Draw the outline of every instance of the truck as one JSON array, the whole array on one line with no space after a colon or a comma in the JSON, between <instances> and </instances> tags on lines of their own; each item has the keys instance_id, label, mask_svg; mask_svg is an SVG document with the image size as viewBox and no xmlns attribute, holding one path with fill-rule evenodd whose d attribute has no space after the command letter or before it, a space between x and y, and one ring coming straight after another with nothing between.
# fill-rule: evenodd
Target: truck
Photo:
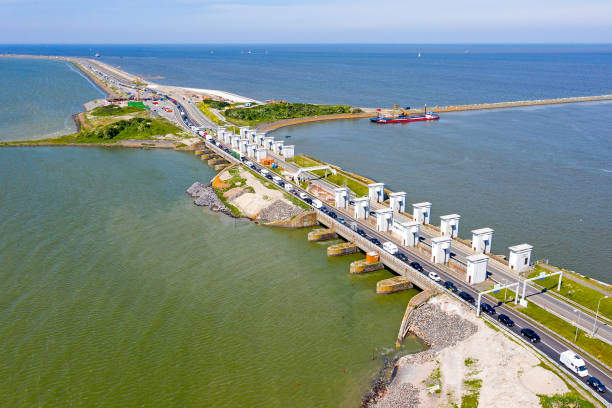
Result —
<instances>
[{"instance_id":1,"label":"truck","mask_svg":"<svg viewBox=\"0 0 612 408\"><path fill-rule=\"evenodd\" d=\"M269 174L270 173L269 170L265 169L262 169L261 172L262 176L263 174L264 176Z\"/></svg>"},{"instance_id":2,"label":"truck","mask_svg":"<svg viewBox=\"0 0 612 408\"><path fill-rule=\"evenodd\" d=\"M323 205L321 201L317 199L313 199L312 206L318 209L320 209Z\"/></svg>"},{"instance_id":3,"label":"truck","mask_svg":"<svg viewBox=\"0 0 612 408\"><path fill-rule=\"evenodd\" d=\"M273 176L273 181L278 184L281 180L282 182L282 178L279 176Z\"/></svg>"},{"instance_id":4,"label":"truck","mask_svg":"<svg viewBox=\"0 0 612 408\"><path fill-rule=\"evenodd\" d=\"M383 249L387 252L393 255L398 252L398 247L394 243L387 241L382 244Z\"/></svg>"},{"instance_id":5,"label":"truck","mask_svg":"<svg viewBox=\"0 0 612 408\"><path fill-rule=\"evenodd\" d=\"M585 363L583 359L577 354L570 350L566 350L560 354L560 362L570 370L581 377L584 377L588 375L588 371Z\"/></svg>"}]
</instances>

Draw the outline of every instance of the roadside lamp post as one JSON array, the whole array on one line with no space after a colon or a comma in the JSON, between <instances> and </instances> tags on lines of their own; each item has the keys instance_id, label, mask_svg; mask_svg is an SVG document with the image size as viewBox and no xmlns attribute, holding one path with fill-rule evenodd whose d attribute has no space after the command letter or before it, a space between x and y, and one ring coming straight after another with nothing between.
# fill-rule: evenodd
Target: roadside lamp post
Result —
<instances>
[{"instance_id":1,"label":"roadside lamp post","mask_svg":"<svg viewBox=\"0 0 612 408\"><path fill-rule=\"evenodd\" d=\"M578 328L580 320L580 315L578 313L578 309L574 309L573 311L577 314L577 319L578 323L576 325L576 330L575 334L574 343L576 343L577 339L578 332Z\"/></svg>"},{"instance_id":2,"label":"roadside lamp post","mask_svg":"<svg viewBox=\"0 0 612 408\"><path fill-rule=\"evenodd\" d=\"M592 338L595 334L599 310L601 300L606 299L609 297L607 296L603 296L603 297L599 299L598 304L596 315L591 336Z\"/></svg>"}]
</instances>

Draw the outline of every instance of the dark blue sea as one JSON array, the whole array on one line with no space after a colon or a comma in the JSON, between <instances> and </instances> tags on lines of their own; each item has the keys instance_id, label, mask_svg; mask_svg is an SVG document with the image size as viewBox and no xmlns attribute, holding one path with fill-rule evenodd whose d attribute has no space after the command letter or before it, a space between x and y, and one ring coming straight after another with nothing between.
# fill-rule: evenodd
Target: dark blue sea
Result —
<instances>
[{"instance_id":1,"label":"dark blue sea","mask_svg":"<svg viewBox=\"0 0 612 408\"><path fill-rule=\"evenodd\" d=\"M494 252L507 254L507 246L525 242L535 245L535 256L600 279L612 281L609 265L612 257L612 102L445 114L439 122L381 126L372 125L366 120L330 122L283 129L275 133L277 137L291 136L297 153L311 154L388 184L394 189L407 191L411 201L432 201L435 224L441 214L456 212L463 216L459 234L470 239L470 229L488 226L495 229ZM160 83L192 87L220 89L263 100L270 99L376 107L460 104L607 94L612 94L612 45L119 45L74 45L68 46L0 45L0 52L91 57L98 52L101 60L135 74L164 76ZM99 94L86 79L57 62L0 60L0 74L12 91L0 93L0 140L30 138L66 129L70 113ZM10 108L17 93L21 95L18 112ZM27 116L16 113L27 110Z\"/></svg>"}]
</instances>

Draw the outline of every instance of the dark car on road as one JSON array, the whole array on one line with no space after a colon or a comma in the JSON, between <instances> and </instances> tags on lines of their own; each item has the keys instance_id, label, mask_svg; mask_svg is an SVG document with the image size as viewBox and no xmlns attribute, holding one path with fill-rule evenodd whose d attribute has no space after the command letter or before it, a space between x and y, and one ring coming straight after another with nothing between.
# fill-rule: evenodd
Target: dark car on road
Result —
<instances>
[{"instance_id":1,"label":"dark car on road","mask_svg":"<svg viewBox=\"0 0 612 408\"><path fill-rule=\"evenodd\" d=\"M337 219L339 223L343 224L345 223L345 219L342 217L338 217ZM331 214L330 215L331 217Z\"/></svg>"},{"instance_id":2,"label":"dark car on road","mask_svg":"<svg viewBox=\"0 0 612 408\"><path fill-rule=\"evenodd\" d=\"M538 334L533 330L529 328L522 328L520 334L528 339L533 343L536 343L540 341L540 338Z\"/></svg>"},{"instance_id":3,"label":"dark car on road","mask_svg":"<svg viewBox=\"0 0 612 408\"><path fill-rule=\"evenodd\" d=\"M308 204L312 204L312 199L310 198L305 198L304 201Z\"/></svg>"},{"instance_id":4,"label":"dark car on road","mask_svg":"<svg viewBox=\"0 0 612 408\"><path fill-rule=\"evenodd\" d=\"M405 254L401 252L397 252L395 255L397 258L404 262L407 262L408 260L408 259Z\"/></svg>"},{"instance_id":5,"label":"dark car on road","mask_svg":"<svg viewBox=\"0 0 612 408\"><path fill-rule=\"evenodd\" d=\"M469 294L464 291L461 291L458 296L462 299L468 302L473 304L475 303L475 299Z\"/></svg>"},{"instance_id":6,"label":"dark car on road","mask_svg":"<svg viewBox=\"0 0 612 408\"><path fill-rule=\"evenodd\" d=\"M356 231L358 235L363 236L361 237L366 237L367 235L364 230L358 228Z\"/></svg>"},{"instance_id":7,"label":"dark car on road","mask_svg":"<svg viewBox=\"0 0 612 408\"><path fill-rule=\"evenodd\" d=\"M423 268L418 262L412 262L411 261L410 266L420 272L423 272L424 269Z\"/></svg>"},{"instance_id":8,"label":"dark car on road","mask_svg":"<svg viewBox=\"0 0 612 408\"><path fill-rule=\"evenodd\" d=\"M592 388L598 392L602 393L606 392L606 387L602 384L600 380L594 377L590 376L586 381L587 385L588 385Z\"/></svg>"},{"instance_id":9,"label":"dark car on road","mask_svg":"<svg viewBox=\"0 0 612 408\"><path fill-rule=\"evenodd\" d=\"M508 327L512 327L514 326L514 322L506 315L504 314L500 314L498 317L498 321L500 322Z\"/></svg>"},{"instance_id":10,"label":"dark car on road","mask_svg":"<svg viewBox=\"0 0 612 408\"><path fill-rule=\"evenodd\" d=\"M274 178L269 174L268 173L265 177L270 180L271 180Z\"/></svg>"},{"instance_id":11,"label":"dark car on road","mask_svg":"<svg viewBox=\"0 0 612 408\"><path fill-rule=\"evenodd\" d=\"M335 212L333 211L329 211L328 215L333 219L337 219L338 218Z\"/></svg>"},{"instance_id":12,"label":"dark car on road","mask_svg":"<svg viewBox=\"0 0 612 408\"><path fill-rule=\"evenodd\" d=\"M380 241L376 238L372 237L371 239L370 237L370 241L374 244L378 246L382 245L381 244Z\"/></svg>"},{"instance_id":13,"label":"dark car on road","mask_svg":"<svg viewBox=\"0 0 612 408\"><path fill-rule=\"evenodd\" d=\"M324 213L328 213L329 210L328 209L326 206L323 206L319 209Z\"/></svg>"},{"instance_id":14,"label":"dark car on road","mask_svg":"<svg viewBox=\"0 0 612 408\"><path fill-rule=\"evenodd\" d=\"M278 184L279 186L284 188L285 187L285 183L282 181L281 180Z\"/></svg>"},{"instance_id":15,"label":"dark car on road","mask_svg":"<svg viewBox=\"0 0 612 408\"><path fill-rule=\"evenodd\" d=\"M446 289L451 291L453 292L457 292L458 290L454 283L450 281L445 281L443 285Z\"/></svg>"},{"instance_id":16,"label":"dark car on road","mask_svg":"<svg viewBox=\"0 0 612 408\"><path fill-rule=\"evenodd\" d=\"M483 312L490 315L495 315L496 313L495 309L490 305L487 303L482 302L480 306L482 312Z\"/></svg>"}]
</instances>

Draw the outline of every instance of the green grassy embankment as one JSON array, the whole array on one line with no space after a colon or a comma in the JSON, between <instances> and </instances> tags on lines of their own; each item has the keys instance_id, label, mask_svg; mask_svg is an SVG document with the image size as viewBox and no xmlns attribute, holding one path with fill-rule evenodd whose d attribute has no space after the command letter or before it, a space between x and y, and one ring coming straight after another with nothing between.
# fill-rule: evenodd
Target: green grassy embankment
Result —
<instances>
[{"instance_id":1,"label":"green grassy embankment","mask_svg":"<svg viewBox=\"0 0 612 408\"><path fill-rule=\"evenodd\" d=\"M219 119L219 117L212 112L209 108L211 107L210 102L204 103L205 102L201 102L197 104L197 107L201 110L204 115L214 123L220 126L222 126L226 125L226 122Z\"/></svg>"},{"instance_id":2,"label":"green grassy embankment","mask_svg":"<svg viewBox=\"0 0 612 408\"><path fill-rule=\"evenodd\" d=\"M598 291L566 277L562 278L561 290L557 292L557 283L560 275L558 275L536 280L532 283L534 283L548 289L552 293L558 294L583 306L591 310L595 314L597 309L598 303L605 295ZM612 316L612 293L609 298L601 300L599 310L600 315L610 319ZM536 276L543 272L549 273L549 270L537 264L533 273L527 277L531 278Z\"/></svg>"},{"instance_id":3,"label":"green grassy embankment","mask_svg":"<svg viewBox=\"0 0 612 408\"><path fill-rule=\"evenodd\" d=\"M123 140L131 139L138 140L157 140L156 136L169 134L173 134L179 137L187 137L187 134L167 120L158 118L133 118L126 120L120 120L107 125L85 130L77 133L49 139L7 142L0 143L1 146L55 145L86 144L108 144L117 143Z\"/></svg>"},{"instance_id":4,"label":"green grassy embankment","mask_svg":"<svg viewBox=\"0 0 612 408\"><path fill-rule=\"evenodd\" d=\"M366 184L356 179L347 173L337 169L335 175L328 170L326 180L331 183L341 187L348 187L357 197L368 196L368 188ZM310 167L326 164L313 159L299 154L288 161L291 162L300 167ZM320 177L325 177L325 170L317 170L311 172Z\"/></svg>"},{"instance_id":5,"label":"green grassy embankment","mask_svg":"<svg viewBox=\"0 0 612 408\"><path fill-rule=\"evenodd\" d=\"M286 119L291 119L305 117L330 115L335 114L347 114L352 112L353 108L347 105L321 105L298 103L278 103L259 105L248 108L232 108L224 110L224 116L229 120L237 124L251 126L266 122L273 122Z\"/></svg>"},{"instance_id":6,"label":"green grassy embankment","mask_svg":"<svg viewBox=\"0 0 612 408\"><path fill-rule=\"evenodd\" d=\"M88 113L94 116L120 116L137 112L145 111L147 109L135 106L129 106L121 107L114 104L104 106L100 106L95 108Z\"/></svg>"},{"instance_id":7,"label":"green grassy embankment","mask_svg":"<svg viewBox=\"0 0 612 408\"><path fill-rule=\"evenodd\" d=\"M558 334L569 342L573 344L576 333L576 327L572 324L556 316L531 302L529 302L527 307L516 306L513 301L514 297L514 292L508 290L507 295L506 304L512 307L518 312L523 314L529 317ZM610 367L612 366L612 346L598 339L590 337L587 333L579 329L577 339L575 344L590 354L598 359L604 364ZM502 290L498 293L491 293L496 299L503 302L504 298L504 291Z\"/></svg>"}]
</instances>

